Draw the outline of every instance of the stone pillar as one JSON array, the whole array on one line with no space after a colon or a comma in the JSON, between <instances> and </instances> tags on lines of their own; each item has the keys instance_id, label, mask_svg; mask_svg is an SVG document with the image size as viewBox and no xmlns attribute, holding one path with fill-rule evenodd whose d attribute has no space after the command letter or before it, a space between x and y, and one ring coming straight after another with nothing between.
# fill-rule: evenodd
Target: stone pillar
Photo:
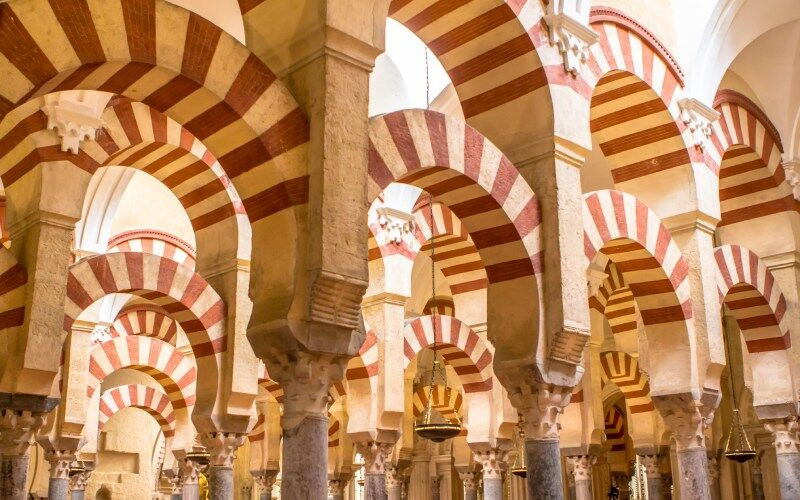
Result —
<instances>
[{"instance_id":1,"label":"stone pillar","mask_svg":"<svg viewBox=\"0 0 800 500\"><path fill-rule=\"evenodd\" d=\"M202 436L201 440L203 445L210 454L209 470L208 475L210 500L228 500L234 497L233 465L238 447L244 444L245 434L230 432L210 432Z\"/></svg>"},{"instance_id":2,"label":"stone pillar","mask_svg":"<svg viewBox=\"0 0 800 500\"><path fill-rule=\"evenodd\" d=\"M761 466L762 452L759 452L755 459L751 462L750 469L751 474L752 500L765 500L763 485L763 478Z\"/></svg>"},{"instance_id":3,"label":"stone pillar","mask_svg":"<svg viewBox=\"0 0 800 500\"><path fill-rule=\"evenodd\" d=\"M464 489L464 500L477 500L478 486L480 477L478 472L470 471L458 472L462 481Z\"/></svg>"},{"instance_id":4,"label":"stone pillar","mask_svg":"<svg viewBox=\"0 0 800 500\"><path fill-rule=\"evenodd\" d=\"M716 457L710 457L707 464L709 480L709 485L711 497L712 500L721 500L719 477L720 475L719 463Z\"/></svg>"},{"instance_id":5,"label":"stone pillar","mask_svg":"<svg viewBox=\"0 0 800 500\"><path fill-rule=\"evenodd\" d=\"M584 455L566 457L571 469L574 482L575 500L592 500L592 468L596 461L596 457Z\"/></svg>"},{"instance_id":6,"label":"stone pillar","mask_svg":"<svg viewBox=\"0 0 800 500\"><path fill-rule=\"evenodd\" d=\"M705 446L705 429L713 418L713 408L708 408L688 394L677 394L654 397L653 400L667 427L673 434L678 465L678 485L681 499L706 500L711 498L707 459L707 454Z\"/></svg>"},{"instance_id":7,"label":"stone pillar","mask_svg":"<svg viewBox=\"0 0 800 500\"><path fill-rule=\"evenodd\" d=\"M659 466L659 459L658 455L639 455L640 462L644 467L647 480L647 484L648 498L651 500L661 500L663 488L663 479L660 473Z\"/></svg>"},{"instance_id":8,"label":"stone pillar","mask_svg":"<svg viewBox=\"0 0 800 500\"><path fill-rule=\"evenodd\" d=\"M497 448L493 448L483 451L477 451L473 453L475 461L481 465L481 471L483 486L483 500L503 500L503 471L506 469L508 452L505 450Z\"/></svg>"},{"instance_id":9,"label":"stone pillar","mask_svg":"<svg viewBox=\"0 0 800 500\"><path fill-rule=\"evenodd\" d=\"M50 473L48 489L48 500L67 500L69 491L69 468L71 463L75 458L75 452L67 450L54 450L46 452L45 459L50 463Z\"/></svg>"},{"instance_id":10,"label":"stone pillar","mask_svg":"<svg viewBox=\"0 0 800 500\"><path fill-rule=\"evenodd\" d=\"M344 493L347 488L349 482L349 478L341 476L334 479L330 479L328 482L329 494L332 500L343 500L344 496Z\"/></svg>"},{"instance_id":11,"label":"stone pillar","mask_svg":"<svg viewBox=\"0 0 800 500\"><path fill-rule=\"evenodd\" d=\"M259 498L261 500L271 500L272 496L272 489L276 481L279 470L273 469L263 469L261 470L252 470L251 474L258 485L260 489Z\"/></svg>"},{"instance_id":12,"label":"stone pillar","mask_svg":"<svg viewBox=\"0 0 800 500\"><path fill-rule=\"evenodd\" d=\"M85 500L85 491L86 485L91 474L91 470L85 470L83 471L72 474L69 479L69 489L71 493L71 500ZM174 496L174 489L173 491L173 498Z\"/></svg>"},{"instance_id":13,"label":"stone pillar","mask_svg":"<svg viewBox=\"0 0 800 500\"><path fill-rule=\"evenodd\" d=\"M355 443L356 449L364 458L365 462L365 484L364 488L365 496L365 500L386 500L387 496L386 469L388 456L390 456L394 445L390 443L381 443L372 441L367 443Z\"/></svg>"},{"instance_id":14,"label":"stone pillar","mask_svg":"<svg viewBox=\"0 0 800 500\"><path fill-rule=\"evenodd\" d=\"M776 454L777 466L782 499L793 499L800 498L800 434L798 430L797 416L784 419L768 421L765 425L768 431L772 433Z\"/></svg>"},{"instance_id":15,"label":"stone pillar","mask_svg":"<svg viewBox=\"0 0 800 500\"><path fill-rule=\"evenodd\" d=\"M434 477L431 477L430 485L431 497L432 500L440 500L440 489L441 479L438 475Z\"/></svg>"},{"instance_id":16,"label":"stone pillar","mask_svg":"<svg viewBox=\"0 0 800 500\"><path fill-rule=\"evenodd\" d=\"M181 465L180 477L182 488L182 496L183 500L199 500L199 483L200 467L198 463L190 459L184 459Z\"/></svg>"},{"instance_id":17,"label":"stone pillar","mask_svg":"<svg viewBox=\"0 0 800 500\"><path fill-rule=\"evenodd\" d=\"M5 409L0 411L0 473L0 498L11 500L25 500L30 446L34 443L36 434L44 423L43 415L24 410Z\"/></svg>"},{"instance_id":18,"label":"stone pillar","mask_svg":"<svg viewBox=\"0 0 800 500\"><path fill-rule=\"evenodd\" d=\"M403 483L405 478L404 477L401 470L395 465L391 463L387 463L385 467L385 482L386 496L387 500L401 500Z\"/></svg>"}]
</instances>

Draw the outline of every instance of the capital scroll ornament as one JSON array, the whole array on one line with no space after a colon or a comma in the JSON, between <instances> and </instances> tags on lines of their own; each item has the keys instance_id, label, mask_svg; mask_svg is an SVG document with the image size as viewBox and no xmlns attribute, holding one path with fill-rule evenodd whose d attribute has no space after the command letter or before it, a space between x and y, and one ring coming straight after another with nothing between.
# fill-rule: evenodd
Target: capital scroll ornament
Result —
<instances>
[{"instance_id":1,"label":"capital scroll ornament","mask_svg":"<svg viewBox=\"0 0 800 500\"><path fill-rule=\"evenodd\" d=\"M482 475L484 479L500 479L506 467L506 462L508 455L507 451L499 449L490 449L486 451L478 451L473 453L474 458L481 466Z\"/></svg>"},{"instance_id":2,"label":"capital scroll ornament","mask_svg":"<svg viewBox=\"0 0 800 500\"><path fill-rule=\"evenodd\" d=\"M393 464L385 464L385 484L387 489L402 488L405 478L400 468Z\"/></svg>"},{"instance_id":3,"label":"capital scroll ornament","mask_svg":"<svg viewBox=\"0 0 800 500\"><path fill-rule=\"evenodd\" d=\"M262 492L269 492L275 484L279 470L269 469L263 469L259 470L252 470L251 473L255 481L259 486Z\"/></svg>"},{"instance_id":4,"label":"capital scroll ornament","mask_svg":"<svg viewBox=\"0 0 800 500\"><path fill-rule=\"evenodd\" d=\"M69 491L73 492L80 491L84 491L88 482L88 480L91 474L91 471L84 471L72 475L69 479ZM172 487L173 492L175 492L175 487L173 482L175 478L170 478L170 483Z\"/></svg>"},{"instance_id":5,"label":"capital scroll ornament","mask_svg":"<svg viewBox=\"0 0 800 500\"><path fill-rule=\"evenodd\" d=\"M334 497L338 497L342 495L346 489L349 481L348 479L338 478L340 479L333 479L328 481L329 494Z\"/></svg>"},{"instance_id":6,"label":"capital scroll ornament","mask_svg":"<svg viewBox=\"0 0 800 500\"><path fill-rule=\"evenodd\" d=\"M773 420L765 422L765 428L772 434L774 441L774 446L777 454L785 454L800 453L800 435L797 417L791 417L781 420Z\"/></svg>"},{"instance_id":7,"label":"capital scroll ornament","mask_svg":"<svg viewBox=\"0 0 800 500\"><path fill-rule=\"evenodd\" d=\"M356 450L361 454L365 461L365 473L372 475L382 475L386 474L386 469L388 457L390 456L394 445L390 443L383 443L371 441L366 443L356 443Z\"/></svg>"},{"instance_id":8,"label":"capital scroll ornament","mask_svg":"<svg viewBox=\"0 0 800 500\"><path fill-rule=\"evenodd\" d=\"M577 456L571 456L567 457L567 461L575 481L590 481L592 478L592 468L596 462L596 457L587 455L579 455Z\"/></svg>"},{"instance_id":9,"label":"capital scroll ornament","mask_svg":"<svg viewBox=\"0 0 800 500\"><path fill-rule=\"evenodd\" d=\"M547 4L547 9L543 19L548 28L550 44L557 47L563 58L565 71L575 77L579 75L583 66L589 58L590 47L599 40L599 36L595 31L567 13L563 9L563 2L552 1Z\"/></svg>"},{"instance_id":10,"label":"capital scroll ornament","mask_svg":"<svg viewBox=\"0 0 800 500\"><path fill-rule=\"evenodd\" d=\"M216 467L221 467L232 468L235 457L236 450L244 444L245 434L226 432L210 432L202 436L201 440L203 445L210 455L210 465Z\"/></svg>"},{"instance_id":11,"label":"capital scroll ornament","mask_svg":"<svg viewBox=\"0 0 800 500\"><path fill-rule=\"evenodd\" d=\"M180 468L180 479L182 485L199 484L200 466L196 461L189 459L184 459Z\"/></svg>"},{"instance_id":12,"label":"capital scroll ornament","mask_svg":"<svg viewBox=\"0 0 800 500\"><path fill-rule=\"evenodd\" d=\"M479 484L480 476L478 472L470 471L465 472L459 472L459 475L463 483L465 490L472 491L477 490Z\"/></svg>"},{"instance_id":13,"label":"capital scroll ornament","mask_svg":"<svg viewBox=\"0 0 800 500\"><path fill-rule=\"evenodd\" d=\"M506 379L512 384L504 384L509 390L509 397L513 405L522 416L522 426L526 439L543 440L558 439L561 426L558 420L564 409L569 402L573 388L543 383L525 383L531 379L516 374Z\"/></svg>"},{"instance_id":14,"label":"capital scroll ornament","mask_svg":"<svg viewBox=\"0 0 800 500\"><path fill-rule=\"evenodd\" d=\"M705 405L698 400L693 400L690 394L679 394L652 398L667 426L672 432L676 442L677 451L699 448L705 448L705 430L712 423L715 409Z\"/></svg>"},{"instance_id":15,"label":"capital scroll ornament","mask_svg":"<svg viewBox=\"0 0 800 500\"><path fill-rule=\"evenodd\" d=\"M70 465L75 459L75 452L68 450L53 450L45 452L45 460L49 462L50 466L50 479L69 479L69 471Z\"/></svg>"}]
</instances>

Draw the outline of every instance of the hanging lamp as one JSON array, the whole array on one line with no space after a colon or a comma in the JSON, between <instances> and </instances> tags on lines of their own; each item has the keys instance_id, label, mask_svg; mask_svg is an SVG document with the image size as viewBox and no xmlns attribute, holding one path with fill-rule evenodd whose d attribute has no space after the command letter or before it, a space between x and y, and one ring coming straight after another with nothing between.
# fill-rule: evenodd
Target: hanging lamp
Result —
<instances>
[{"instance_id":1,"label":"hanging lamp","mask_svg":"<svg viewBox=\"0 0 800 500\"><path fill-rule=\"evenodd\" d=\"M740 463L744 463L756 457L756 452L751 445L741 422L738 406L738 402L734 380L731 371L731 388L733 403L733 412L731 426L726 441L724 452L724 456L730 460ZM730 361L732 354L728 341L728 335L726 335L725 341L728 353L728 361Z\"/></svg>"},{"instance_id":2,"label":"hanging lamp","mask_svg":"<svg viewBox=\"0 0 800 500\"><path fill-rule=\"evenodd\" d=\"M524 432L520 426L517 433L516 432L514 438L515 440L516 456L511 468L511 473L516 476L523 478L527 478L527 471L525 455L524 436Z\"/></svg>"},{"instance_id":3,"label":"hanging lamp","mask_svg":"<svg viewBox=\"0 0 800 500\"><path fill-rule=\"evenodd\" d=\"M456 415L455 421L445 419L438 410L434 410L432 402L438 379L447 393L448 385L444 368L437 358L438 340L436 316L439 315L437 306L435 272L435 234L433 228L432 195L429 199L428 209L431 226L431 279L432 293L433 339L432 349L433 353L433 358L428 386L425 409L415 423L414 430L418 436L438 443L459 435L462 429L460 418Z\"/></svg>"}]
</instances>

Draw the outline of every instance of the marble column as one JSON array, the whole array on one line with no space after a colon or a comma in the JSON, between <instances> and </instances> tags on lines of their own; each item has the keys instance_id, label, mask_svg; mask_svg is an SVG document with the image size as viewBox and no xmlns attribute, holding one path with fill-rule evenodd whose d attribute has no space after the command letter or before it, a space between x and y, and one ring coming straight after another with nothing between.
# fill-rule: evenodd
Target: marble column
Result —
<instances>
[{"instance_id":1,"label":"marble column","mask_svg":"<svg viewBox=\"0 0 800 500\"><path fill-rule=\"evenodd\" d=\"M387 500L386 468L388 459L391 454L394 444L392 443L381 443L372 441L365 443L355 443L356 449L364 458L365 462L365 482L364 484L365 500Z\"/></svg>"},{"instance_id":2,"label":"marble column","mask_svg":"<svg viewBox=\"0 0 800 500\"><path fill-rule=\"evenodd\" d=\"M648 498L651 500L661 500L663 488L663 480L659 468L659 459L658 455L639 455L640 463L644 466L647 483Z\"/></svg>"},{"instance_id":3,"label":"marble column","mask_svg":"<svg viewBox=\"0 0 800 500\"><path fill-rule=\"evenodd\" d=\"M34 443L36 434L44 423L43 415L24 410L0 409L0 498L10 500L25 500L28 470L30 446Z\"/></svg>"},{"instance_id":4,"label":"marble column","mask_svg":"<svg viewBox=\"0 0 800 500\"><path fill-rule=\"evenodd\" d=\"M75 458L75 452L66 450L54 450L46 453L45 458L50 465L48 491L48 500L67 500L69 491L69 468L71 463Z\"/></svg>"},{"instance_id":5,"label":"marble column","mask_svg":"<svg viewBox=\"0 0 800 500\"><path fill-rule=\"evenodd\" d=\"M527 472L527 483L530 500L538 500L559 499L563 498L563 487L561 469L561 459L558 439L526 439L525 444Z\"/></svg>"},{"instance_id":6,"label":"marble column","mask_svg":"<svg viewBox=\"0 0 800 500\"><path fill-rule=\"evenodd\" d=\"M182 488L182 496L183 500L199 500L199 483L200 467L198 463L191 459L184 459L181 465L180 476Z\"/></svg>"},{"instance_id":7,"label":"marble column","mask_svg":"<svg viewBox=\"0 0 800 500\"><path fill-rule=\"evenodd\" d=\"M679 492L682 499L707 500L711 498L711 492L708 472L707 453L705 446L705 429L713 418L714 409L694 400L690 394L678 394L653 397L654 403L663 418L667 428L671 430L675 443L676 456L678 465L677 475Z\"/></svg>"},{"instance_id":8,"label":"marble column","mask_svg":"<svg viewBox=\"0 0 800 500\"><path fill-rule=\"evenodd\" d=\"M717 458L712 456L713 457L708 458L708 465L707 463L708 471L710 492L712 500L720 500L721 498L719 478L720 474L719 462Z\"/></svg>"},{"instance_id":9,"label":"marble column","mask_svg":"<svg viewBox=\"0 0 800 500\"><path fill-rule=\"evenodd\" d=\"M236 450L244 443L245 435L240 433L230 432L210 432L202 436L201 440L203 445L210 455L208 478L209 484L209 500L228 500L234 497L233 465L236 455Z\"/></svg>"},{"instance_id":10,"label":"marble column","mask_svg":"<svg viewBox=\"0 0 800 500\"><path fill-rule=\"evenodd\" d=\"M574 482L575 500L592 500L592 468L596 461L596 457L587 455L581 455L577 456L571 456L567 458L571 471Z\"/></svg>"},{"instance_id":11,"label":"marble column","mask_svg":"<svg viewBox=\"0 0 800 500\"><path fill-rule=\"evenodd\" d=\"M385 467L385 482L386 496L387 500L401 500L402 496L402 490L404 479L402 472L397 466L391 463L387 463Z\"/></svg>"},{"instance_id":12,"label":"marble column","mask_svg":"<svg viewBox=\"0 0 800 500\"><path fill-rule=\"evenodd\" d=\"M765 426L773 436L777 462L777 469L779 480L782 499L800 499L800 436L797 417L791 417L781 420L774 420L766 422Z\"/></svg>"},{"instance_id":13,"label":"marble column","mask_svg":"<svg viewBox=\"0 0 800 500\"><path fill-rule=\"evenodd\" d=\"M329 479L328 484L329 491L329 495L332 500L343 500L344 496L344 493L348 486L349 482L349 477L340 476L334 479Z\"/></svg>"},{"instance_id":14,"label":"marble column","mask_svg":"<svg viewBox=\"0 0 800 500\"><path fill-rule=\"evenodd\" d=\"M479 472L470 471L458 472L462 481L464 490L464 500L477 500L478 496L477 496L480 477Z\"/></svg>"},{"instance_id":15,"label":"marble column","mask_svg":"<svg viewBox=\"0 0 800 500\"><path fill-rule=\"evenodd\" d=\"M761 466L762 454L764 452L759 452L755 459L751 462L750 469L751 476L752 500L765 500L765 496L763 486L763 478Z\"/></svg>"},{"instance_id":16,"label":"marble column","mask_svg":"<svg viewBox=\"0 0 800 500\"><path fill-rule=\"evenodd\" d=\"M431 478L430 484L431 492L431 500L440 500L440 490L441 478L438 476Z\"/></svg>"},{"instance_id":17,"label":"marble column","mask_svg":"<svg viewBox=\"0 0 800 500\"><path fill-rule=\"evenodd\" d=\"M506 468L507 464L508 451L500 448L492 448L487 450L475 451L473 454L475 461L481 465L481 471L483 486L483 500L503 500L503 472Z\"/></svg>"},{"instance_id":18,"label":"marble column","mask_svg":"<svg viewBox=\"0 0 800 500\"><path fill-rule=\"evenodd\" d=\"M272 496L272 489L276 481L279 470L275 469L262 469L258 470L251 470L250 472L259 488L259 500L271 500Z\"/></svg>"}]
</instances>

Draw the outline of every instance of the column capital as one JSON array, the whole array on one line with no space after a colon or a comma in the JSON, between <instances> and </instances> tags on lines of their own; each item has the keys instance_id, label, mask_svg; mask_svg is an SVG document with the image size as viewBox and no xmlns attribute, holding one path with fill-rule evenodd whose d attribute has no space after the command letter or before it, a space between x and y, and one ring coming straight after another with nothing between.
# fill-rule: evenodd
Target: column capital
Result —
<instances>
[{"instance_id":1,"label":"column capital","mask_svg":"<svg viewBox=\"0 0 800 500\"><path fill-rule=\"evenodd\" d=\"M796 200L800 201L800 159L794 158L794 159L782 161L782 164L785 174L786 181L792 189L793 195Z\"/></svg>"},{"instance_id":2,"label":"column capital","mask_svg":"<svg viewBox=\"0 0 800 500\"><path fill-rule=\"evenodd\" d=\"M56 132L61 139L61 151L65 152L69 151L74 154L78 154L81 142L85 140L95 140L96 132L103 126L102 113L111 95L105 93L76 90L52 93L45 96L45 103L41 110L48 117L47 128Z\"/></svg>"},{"instance_id":3,"label":"column capital","mask_svg":"<svg viewBox=\"0 0 800 500\"><path fill-rule=\"evenodd\" d=\"M477 490L479 484L480 476L479 472L473 471L458 471L459 475L461 479L466 490Z\"/></svg>"},{"instance_id":4,"label":"column capital","mask_svg":"<svg viewBox=\"0 0 800 500\"><path fill-rule=\"evenodd\" d=\"M708 145L712 132L712 124L719 118L720 113L696 99L687 97L678 100L678 105L681 113L680 116L682 121L692 134L693 145L698 148L705 149Z\"/></svg>"},{"instance_id":5,"label":"column capital","mask_svg":"<svg viewBox=\"0 0 800 500\"><path fill-rule=\"evenodd\" d=\"M26 410L17 410L5 409L0 411L0 455L9 456L23 456L28 454L30 447L35 441L36 435L43 425L45 419L43 414L33 413Z\"/></svg>"},{"instance_id":6,"label":"column capital","mask_svg":"<svg viewBox=\"0 0 800 500\"><path fill-rule=\"evenodd\" d=\"M798 427L798 420L795 416L783 419L771 420L766 421L764 425L767 430L773 435L774 445L777 454L789 454L800 453L800 433Z\"/></svg>"},{"instance_id":7,"label":"column capital","mask_svg":"<svg viewBox=\"0 0 800 500\"><path fill-rule=\"evenodd\" d=\"M708 458L708 475L710 481L715 481L719 479L720 469L718 460L716 457Z\"/></svg>"},{"instance_id":8,"label":"column capital","mask_svg":"<svg viewBox=\"0 0 800 500\"><path fill-rule=\"evenodd\" d=\"M194 460L188 458L183 460L180 467L180 481L181 485L195 484L199 484L200 467L199 463Z\"/></svg>"},{"instance_id":9,"label":"column capital","mask_svg":"<svg viewBox=\"0 0 800 500\"><path fill-rule=\"evenodd\" d=\"M660 465L659 462L660 459L658 455L649 455L639 455L640 462L644 467L647 478L660 478L661 476L659 468Z\"/></svg>"},{"instance_id":10,"label":"column capital","mask_svg":"<svg viewBox=\"0 0 800 500\"><path fill-rule=\"evenodd\" d=\"M585 480L590 481L592 477L592 468L596 462L597 458L595 456L587 455L577 455L575 456L568 456L567 461L568 465L571 469L574 480L579 481Z\"/></svg>"},{"instance_id":11,"label":"column capital","mask_svg":"<svg viewBox=\"0 0 800 500\"><path fill-rule=\"evenodd\" d=\"M269 492L272 488L276 481L279 470L275 469L261 469L257 470L251 470L250 472L253 477L255 482L260 486L261 490Z\"/></svg>"},{"instance_id":12,"label":"column capital","mask_svg":"<svg viewBox=\"0 0 800 500\"><path fill-rule=\"evenodd\" d=\"M75 459L75 451L71 450L49 450L45 452L44 459L50 463L50 479L69 479L69 471L70 465Z\"/></svg>"},{"instance_id":13,"label":"column capital","mask_svg":"<svg viewBox=\"0 0 800 500\"><path fill-rule=\"evenodd\" d=\"M371 475L386 474L386 469L387 461L393 450L394 443L384 443L373 441L362 443L354 443L357 451L364 457L365 463L365 473Z\"/></svg>"},{"instance_id":14,"label":"column capital","mask_svg":"<svg viewBox=\"0 0 800 500\"><path fill-rule=\"evenodd\" d=\"M484 479L495 479L502 478L502 474L507 466L508 451L503 449L494 448L483 451L477 451L473 452L474 459L481 465L481 471Z\"/></svg>"},{"instance_id":15,"label":"column capital","mask_svg":"<svg viewBox=\"0 0 800 500\"><path fill-rule=\"evenodd\" d=\"M526 439L545 440L553 440L558 439L560 428L559 418L570 399L572 388L568 387L542 383L536 383L530 384L530 379L515 377L510 377L505 380L512 383L504 385L508 391L508 395L512 404L522 416L522 426Z\"/></svg>"},{"instance_id":16,"label":"column capital","mask_svg":"<svg viewBox=\"0 0 800 500\"><path fill-rule=\"evenodd\" d=\"M329 494L335 497L341 496L347 488L348 484L352 477L350 474L341 474L341 473L330 479L328 481Z\"/></svg>"},{"instance_id":17,"label":"column capital","mask_svg":"<svg viewBox=\"0 0 800 500\"><path fill-rule=\"evenodd\" d=\"M563 6L564 2L553 1L548 4L543 18L549 30L549 43L556 46L563 57L564 69L574 77L578 76L589 57L589 48L598 41L599 35L588 26L566 11Z\"/></svg>"},{"instance_id":18,"label":"column capital","mask_svg":"<svg viewBox=\"0 0 800 500\"><path fill-rule=\"evenodd\" d=\"M693 398L691 394L675 394L675 395L653 396L654 404L663 418L667 428L671 430L676 441L676 450L680 451L705 447L705 431L713 419L715 408L710 407Z\"/></svg>"},{"instance_id":19,"label":"column capital","mask_svg":"<svg viewBox=\"0 0 800 500\"><path fill-rule=\"evenodd\" d=\"M85 491L86 486L91 473L90 469L85 471L72 474L69 478L69 492L81 491ZM170 478L170 483L172 486L174 478ZM173 484L173 493L175 490Z\"/></svg>"},{"instance_id":20,"label":"column capital","mask_svg":"<svg viewBox=\"0 0 800 500\"><path fill-rule=\"evenodd\" d=\"M405 478L404 474L402 469L395 464L391 463L386 463L384 469L385 467L385 484L387 489L394 488L402 488Z\"/></svg>"},{"instance_id":21,"label":"column capital","mask_svg":"<svg viewBox=\"0 0 800 500\"><path fill-rule=\"evenodd\" d=\"M233 467L236 451L240 446L244 444L245 434L230 432L210 432L202 435L200 440L210 455L210 465L214 467L224 467L229 468Z\"/></svg>"}]
</instances>

